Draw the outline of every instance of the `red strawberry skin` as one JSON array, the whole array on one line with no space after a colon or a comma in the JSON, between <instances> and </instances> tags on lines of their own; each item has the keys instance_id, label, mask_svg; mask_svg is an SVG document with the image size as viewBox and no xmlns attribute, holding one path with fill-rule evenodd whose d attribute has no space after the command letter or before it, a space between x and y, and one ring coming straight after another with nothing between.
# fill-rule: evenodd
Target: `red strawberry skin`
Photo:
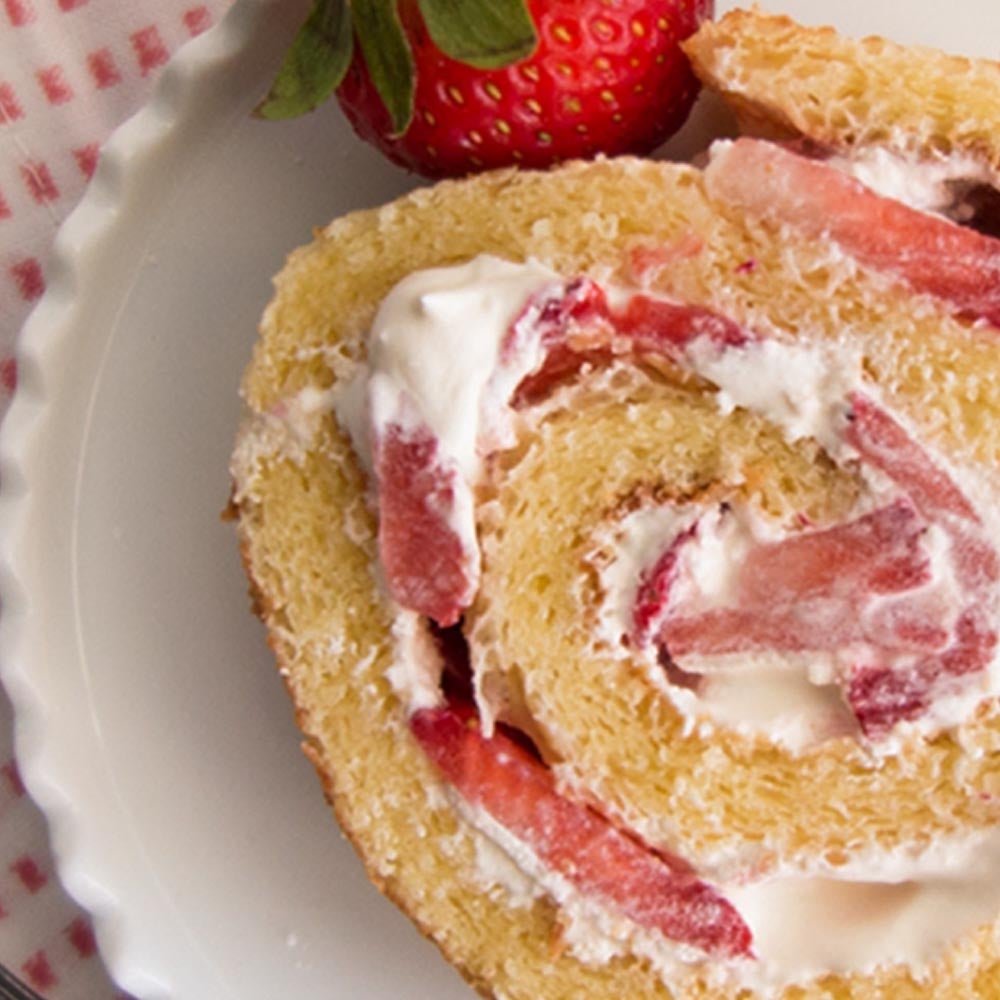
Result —
<instances>
[{"instance_id":1,"label":"red strawberry skin","mask_svg":"<svg viewBox=\"0 0 1000 1000\"><path fill-rule=\"evenodd\" d=\"M650 152L684 123L700 87L679 44L713 13L714 0L527 0L540 39L533 55L504 69L480 70L448 58L431 42L414 4L401 3L400 12L413 52L416 71L415 114L407 132L393 139L388 114L373 87L358 46L349 70L337 91L338 101L360 137L378 147L394 162L431 178L462 175L479 170L511 165L542 168L570 158Z\"/></svg>"},{"instance_id":2,"label":"red strawberry skin","mask_svg":"<svg viewBox=\"0 0 1000 1000\"><path fill-rule=\"evenodd\" d=\"M581 893L596 898L645 927L660 930L668 939L695 946L717 957L751 957L751 932L737 912L717 891L682 867L670 864L591 809L567 799L557 791L551 771L511 737L499 731L486 740L471 709L457 706L420 710L410 720L414 736L448 782L470 803L481 808L515 837L527 844L544 864L571 882Z\"/></svg>"}]
</instances>

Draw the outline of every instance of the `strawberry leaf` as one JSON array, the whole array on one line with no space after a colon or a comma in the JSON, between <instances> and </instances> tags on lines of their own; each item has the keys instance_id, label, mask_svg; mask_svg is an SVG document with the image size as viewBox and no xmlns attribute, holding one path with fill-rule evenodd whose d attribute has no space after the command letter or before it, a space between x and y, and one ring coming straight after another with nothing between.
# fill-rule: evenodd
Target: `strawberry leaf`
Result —
<instances>
[{"instance_id":1,"label":"strawberry leaf","mask_svg":"<svg viewBox=\"0 0 1000 1000\"><path fill-rule=\"evenodd\" d=\"M272 120L292 118L312 110L327 99L340 84L351 61L353 43L350 11L346 0L315 0L312 11L290 47L269 92L253 112L259 117Z\"/></svg>"},{"instance_id":2,"label":"strawberry leaf","mask_svg":"<svg viewBox=\"0 0 1000 1000\"><path fill-rule=\"evenodd\" d=\"M412 118L414 107L414 66L411 50L398 15L396 0L362 0L353 6L354 22L358 39L371 80L390 116L394 135L398 136L405 132Z\"/></svg>"},{"instance_id":3,"label":"strawberry leaf","mask_svg":"<svg viewBox=\"0 0 1000 1000\"><path fill-rule=\"evenodd\" d=\"M432 40L439 49L451 58L481 69L492 69L508 65L530 55L537 45L537 32L523 0L418 0L420 10Z\"/></svg>"}]
</instances>

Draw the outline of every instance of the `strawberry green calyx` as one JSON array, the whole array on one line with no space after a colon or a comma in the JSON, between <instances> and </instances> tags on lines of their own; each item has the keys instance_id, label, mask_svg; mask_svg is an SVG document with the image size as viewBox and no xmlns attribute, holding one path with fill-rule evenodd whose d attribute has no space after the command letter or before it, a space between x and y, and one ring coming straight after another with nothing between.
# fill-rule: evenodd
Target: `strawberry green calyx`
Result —
<instances>
[{"instance_id":1,"label":"strawberry green calyx","mask_svg":"<svg viewBox=\"0 0 1000 1000\"><path fill-rule=\"evenodd\" d=\"M312 110L329 98L341 83L354 56L355 37L374 86L389 115L394 136L405 133L413 117L415 68L411 48L400 19L399 3L413 7L414 0L315 0L311 13L289 49L270 90L255 112L260 118L279 119L295 117ZM507 66L531 54L537 44L537 32L523 0L415 0L433 43L450 58L482 70Z\"/></svg>"},{"instance_id":2,"label":"strawberry green calyx","mask_svg":"<svg viewBox=\"0 0 1000 1000\"><path fill-rule=\"evenodd\" d=\"M534 52L538 42L537 32L523 0L418 0L418 5L432 41L449 57L480 69L495 69L514 63Z\"/></svg>"},{"instance_id":3,"label":"strawberry green calyx","mask_svg":"<svg viewBox=\"0 0 1000 1000\"><path fill-rule=\"evenodd\" d=\"M364 60L373 84L390 115L393 135L401 135L406 131L413 116L414 94L414 69L411 50L399 18L396 0L357 0L353 6L355 30Z\"/></svg>"},{"instance_id":4,"label":"strawberry green calyx","mask_svg":"<svg viewBox=\"0 0 1000 1000\"><path fill-rule=\"evenodd\" d=\"M542 169L567 159L649 153L684 124L700 86L681 45L714 10L714 0L314 0L309 20L294 42L272 90L257 112L264 117L288 117L311 109L332 93L357 135L395 163L432 179L503 167Z\"/></svg>"},{"instance_id":5,"label":"strawberry green calyx","mask_svg":"<svg viewBox=\"0 0 1000 1000\"><path fill-rule=\"evenodd\" d=\"M346 0L316 0L307 20L296 36L267 95L254 110L258 117L275 120L295 117L312 110L329 98L340 84L351 61L353 49L353 34L350 8Z\"/></svg>"}]
</instances>

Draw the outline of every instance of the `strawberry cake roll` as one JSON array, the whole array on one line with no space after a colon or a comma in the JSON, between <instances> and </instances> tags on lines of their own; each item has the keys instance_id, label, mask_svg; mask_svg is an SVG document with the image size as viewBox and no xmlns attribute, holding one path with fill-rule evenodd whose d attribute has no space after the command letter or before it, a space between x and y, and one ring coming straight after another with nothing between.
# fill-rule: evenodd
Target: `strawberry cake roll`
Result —
<instances>
[{"instance_id":1,"label":"strawberry cake roll","mask_svg":"<svg viewBox=\"0 0 1000 1000\"><path fill-rule=\"evenodd\" d=\"M286 262L243 385L248 411L232 458L233 506L252 592L297 712L307 752L370 875L484 995L509 998L973 998L1000 994L1000 470L1000 244L989 235L883 193L802 147L746 138L714 145L704 168L631 159L576 163L548 172L498 172L418 191L384 207L338 219Z\"/></svg>"}]
</instances>

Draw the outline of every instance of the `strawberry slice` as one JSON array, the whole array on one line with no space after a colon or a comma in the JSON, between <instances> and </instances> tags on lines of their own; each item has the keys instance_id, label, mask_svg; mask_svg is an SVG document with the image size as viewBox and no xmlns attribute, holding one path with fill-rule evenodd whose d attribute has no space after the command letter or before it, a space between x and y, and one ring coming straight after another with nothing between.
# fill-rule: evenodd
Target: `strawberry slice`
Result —
<instances>
[{"instance_id":1,"label":"strawberry slice","mask_svg":"<svg viewBox=\"0 0 1000 1000\"><path fill-rule=\"evenodd\" d=\"M825 529L800 532L778 542L761 544L750 551L742 569L741 578L745 596L756 602L815 597L843 596L849 598L858 592L891 593L922 585L930 576L928 560L919 543L927 525L907 499L899 500L849 522ZM766 599L759 584L765 579L768 585Z\"/></svg>"},{"instance_id":2,"label":"strawberry slice","mask_svg":"<svg viewBox=\"0 0 1000 1000\"><path fill-rule=\"evenodd\" d=\"M991 660L998 641L997 633L981 606L966 609L956 625L954 643L943 654L925 658L909 669L895 669L883 666L861 666L852 673L847 693L848 701L864 732L871 737L883 736L897 723L918 718L929 710L937 696L955 685L956 679L984 670Z\"/></svg>"},{"instance_id":3,"label":"strawberry slice","mask_svg":"<svg viewBox=\"0 0 1000 1000\"><path fill-rule=\"evenodd\" d=\"M539 331L545 357L540 368L521 381L515 396L515 406L535 402L551 391L555 384L576 373L585 365L606 365L616 357L659 358L683 365L686 350L697 340L705 338L721 349L743 347L757 337L726 317L705 308L640 294L631 295L621 308L613 309L604 291L590 279L577 277L539 303L531 303L513 327L504 350L509 353L522 341L528 328Z\"/></svg>"},{"instance_id":4,"label":"strawberry slice","mask_svg":"<svg viewBox=\"0 0 1000 1000\"><path fill-rule=\"evenodd\" d=\"M522 313L514 322L501 348L501 360L505 361L520 348L528 330L532 338L536 337L547 352L584 332L589 339L597 336L608 327L611 312L606 293L596 282L589 278L580 276L548 289L529 301Z\"/></svg>"},{"instance_id":5,"label":"strawberry slice","mask_svg":"<svg viewBox=\"0 0 1000 1000\"><path fill-rule=\"evenodd\" d=\"M1000 556L979 529L981 521L969 501L945 471L936 466L896 420L859 392L851 397L852 418L844 437L869 464L883 472L905 491L926 517L938 524L950 539L953 572L968 601L953 631L952 643L938 654L924 658L908 670L883 664L865 665L854 671L848 690L848 699L865 732L870 735L881 735L898 722L917 718L928 709L937 693L955 685L955 680L988 668L999 639L987 609L996 607L996 585L1000 577Z\"/></svg>"},{"instance_id":6,"label":"strawberry slice","mask_svg":"<svg viewBox=\"0 0 1000 1000\"><path fill-rule=\"evenodd\" d=\"M950 303L961 316L1000 325L1000 241L877 194L858 181L823 162L802 157L782 147L761 140L740 139L715 150L704 175L709 195L754 215L786 223L813 239L831 239L865 266L897 277L915 291L927 293Z\"/></svg>"},{"instance_id":7,"label":"strawberry slice","mask_svg":"<svg viewBox=\"0 0 1000 1000\"><path fill-rule=\"evenodd\" d=\"M941 630L899 629L908 622L904 616L892 616L888 621L866 614L872 597L906 591L930 580L929 560L919 544L927 524L907 501L901 500L849 522L826 529L802 532L777 542L761 543L748 550L735 583L735 601L726 607L703 610L683 604L658 612L664 620L658 637L673 657L693 654L708 655L769 649L788 652L842 647L857 642L868 642L895 649L935 649L943 643ZM655 594L666 604L671 600L671 585L677 577L675 540L655 567L651 579L640 590L634 614L637 634L641 641L641 625L653 615L649 598Z\"/></svg>"},{"instance_id":8,"label":"strawberry slice","mask_svg":"<svg viewBox=\"0 0 1000 1000\"><path fill-rule=\"evenodd\" d=\"M966 497L945 472L932 463L923 449L890 414L861 393L853 393L850 400L851 409L849 422L844 435L845 440L860 453L864 461L883 472L902 488L927 517L937 519L946 514L952 514L967 520L978 521L977 515Z\"/></svg>"},{"instance_id":9,"label":"strawberry slice","mask_svg":"<svg viewBox=\"0 0 1000 1000\"><path fill-rule=\"evenodd\" d=\"M633 637L641 645L646 641L665 615L673 586L679 572L679 562L683 546L696 536L697 522L678 534L670 545L651 568L641 575L633 613Z\"/></svg>"},{"instance_id":10,"label":"strawberry slice","mask_svg":"<svg viewBox=\"0 0 1000 1000\"><path fill-rule=\"evenodd\" d=\"M931 707L934 676L925 669L902 670L863 666L856 669L851 677L847 693L848 701L864 733L870 737L885 736L897 723L914 720L925 714Z\"/></svg>"},{"instance_id":11,"label":"strawberry slice","mask_svg":"<svg viewBox=\"0 0 1000 1000\"><path fill-rule=\"evenodd\" d=\"M851 396L851 418L844 436L846 441L859 452L863 460L889 477L913 502L929 522L938 524L951 539L955 574L966 591L985 599L1000 579L1000 556L980 529L981 520L966 496L945 471L932 462L920 446L893 417L860 392Z\"/></svg>"},{"instance_id":12,"label":"strawberry slice","mask_svg":"<svg viewBox=\"0 0 1000 1000\"><path fill-rule=\"evenodd\" d=\"M979 519L967 498L946 473L930 461L925 451L890 414L861 393L853 393L850 400L851 412L844 439L861 454L864 461L888 475L913 501L929 520L937 520L949 514L978 523Z\"/></svg>"},{"instance_id":13,"label":"strawberry slice","mask_svg":"<svg viewBox=\"0 0 1000 1000\"><path fill-rule=\"evenodd\" d=\"M478 582L478 554L467 550L454 526L458 492L468 489L455 465L442 460L437 440L427 428L408 431L393 423L376 440L374 461L378 487L379 520L378 539L380 559L391 595L399 604L427 616L442 626L453 625L472 601Z\"/></svg>"},{"instance_id":14,"label":"strawberry slice","mask_svg":"<svg viewBox=\"0 0 1000 1000\"><path fill-rule=\"evenodd\" d=\"M671 360L682 361L684 349L700 338L706 337L719 348L736 348L744 346L756 338L732 320L705 308L642 295L635 295L630 297L623 309L616 313L613 318L618 332L628 338L632 352L640 354L659 355Z\"/></svg>"},{"instance_id":15,"label":"strawberry slice","mask_svg":"<svg viewBox=\"0 0 1000 1000\"><path fill-rule=\"evenodd\" d=\"M562 876L584 895L596 898L643 927L657 930L670 940L694 946L718 958L751 958L752 933L733 906L712 887L678 865L671 864L587 806L570 801L558 792L550 770L512 738L499 730L486 740L471 709L452 706L419 711L411 719L412 733L445 778L468 803L485 811L514 837L525 843L545 866Z\"/></svg>"},{"instance_id":16,"label":"strawberry slice","mask_svg":"<svg viewBox=\"0 0 1000 1000\"><path fill-rule=\"evenodd\" d=\"M514 406L537 402L549 394L557 384L575 374L586 364L604 365L612 360L610 309L605 292L597 283L587 277L577 277L549 290L529 302L509 331L501 348L501 360L505 361L517 354L524 344L537 341L543 352L542 364L519 383L513 397Z\"/></svg>"},{"instance_id":17,"label":"strawberry slice","mask_svg":"<svg viewBox=\"0 0 1000 1000\"><path fill-rule=\"evenodd\" d=\"M949 633L942 627L915 628L905 603L901 611L902 621L895 615L873 614L862 596L856 603L846 600L804 600L775 607L722 608L691 615L676 615L668 618L658 637L672 658L694 655L717 655L770 650L789 653L836 650L858 643L871 644L887 655L938 650L946 643Z\"/></svg>"}]
</instances>

